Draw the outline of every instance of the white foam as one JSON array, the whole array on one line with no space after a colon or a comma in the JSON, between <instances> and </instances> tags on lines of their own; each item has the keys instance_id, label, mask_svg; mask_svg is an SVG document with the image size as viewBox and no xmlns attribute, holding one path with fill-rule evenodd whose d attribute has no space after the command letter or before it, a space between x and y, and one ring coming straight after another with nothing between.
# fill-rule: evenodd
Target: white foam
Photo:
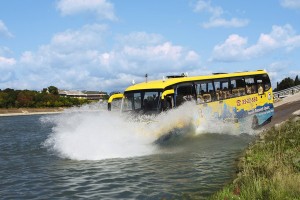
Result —
<instances>
[{"instance_id":1,"label":"white foam","mask_svg":"<svg viewBox=\"0 0 300 200\"><path fill-rule=\"evenodd\" d=\"M51 149L60 156L66 158L80 160L96 160L114 158L121 158L147 155L157 153L157 147L152 143L160 137L176 128L183 128L190 131L192 135L207 133L234 134L241 134L234 124L215 120L207 120L199 124L199 107L192 103L187 103L177 108L156 116L142 116L137 119L132 120L131 116L117 112L109 112L103 109L100 110L101 105L93 104L95 105L85 106L78 108L73 108L60 115L43 117L41 122L48 123L53 123L54 127L52 132L44 143L47 148Z\"/></svg>"},{"instance_id":2,"label":"white foam","mask_svg":"<svg viewBox=\"0 0 300 200\"><path fill-rule=\"evenodd\" d=\"M42 122L50 123L50 122L54 124L53 132L49 136L44 145L48 148L52 149L62 157L71 159L82 160L96 160L112 158L120 158L147 155L153 153L156 147L152 145L153 137L144 135L138 131L137 123L128 122L123 116L118 113L110 112L104 110L96 112L94 108L85 107L83 112L80 108L70 110L60 115L54 116L50 116L42 118Z\"/></svg>"}]
</instances>

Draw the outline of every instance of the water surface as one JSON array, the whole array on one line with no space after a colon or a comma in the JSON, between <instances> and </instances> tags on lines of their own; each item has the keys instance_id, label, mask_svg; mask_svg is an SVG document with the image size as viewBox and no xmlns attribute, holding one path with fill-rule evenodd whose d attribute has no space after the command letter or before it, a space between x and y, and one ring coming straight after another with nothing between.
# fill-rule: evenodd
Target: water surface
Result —
<instances>
[{"instance_id":1,"label":"water surface","mask_svg":"<svg viewBox=\"0 0 300 200\"><path fill-rule=\"evenodd\" d=\"M191 194L204 198L221 188L226 182L230 181L235 172L235 160L253 138L246 134L231 135L227 134L201 134L191 137L181 138L162 145L152 143L148 146L136 145L140 140L117 141L111 148L107 142L113 142L118 135L101 135L101 131L108 132L108 129L93 127L88 123L96 123L92 120L87 120L88 126L86 134L82 133L84 123L75 127L70 116L62 117L58 116L36 116L0 117L0 195L2 199L45 199L60 198L77 199L81 198L98 199L146 199L179 198L186 194ZM111 158L100 157L94 156L104 151L103 155L109 154L109 150L113 153ZM132 154L132 150L146 150L145 153ZM61 120L69 121L69 125L61 124ZM96 118L96 114L89 114L89 119ZM73 159L79 154L79 158L86 156L86 159ZM79 124L78 118L75 117L74 123ZM66 143L55 143L65 139ZM88 141L94 141L86 147ZM75 138L71 144L67 142ZM61 148L64 144L67 148ZM70 138L63 134L68 134ZM45 144L50 141L50 145ZM118 144L120 148L116 150ZM86 152L81 155L81 151Z\"/></svg>"}]
</instances>

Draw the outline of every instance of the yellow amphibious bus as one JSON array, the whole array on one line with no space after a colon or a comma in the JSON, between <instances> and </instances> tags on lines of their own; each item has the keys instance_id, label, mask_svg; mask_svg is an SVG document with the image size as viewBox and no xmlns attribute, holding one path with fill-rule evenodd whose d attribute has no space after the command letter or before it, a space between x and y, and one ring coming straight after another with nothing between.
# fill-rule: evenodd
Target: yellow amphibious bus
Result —
<instances>
[{"instance_id":1,"label":"yellow amphibious bus","mask_svg":"<svg viewBox=\"0 0 300 200\"><path fill-rule=\"evenodd\" d=\"M165 79L161 80L148 81L130 86L121 94L112 95L108 102L108 108L111 109L111 104L117 99L122 99L121 109L124 113L128 111L143 114L155 114L170 109L178 107L187 101L192 101L199 106L199 110L205 112L218 119L237 122L247 118L251 117L253 128L260 126L270 121L274 113L272 89L269 77L266 71L262 70L256 70L258 71L229 73L216 73L212 75L198 76L188 77L184 75L180 76L169 76Z\"/></svg>"}]
</instances>

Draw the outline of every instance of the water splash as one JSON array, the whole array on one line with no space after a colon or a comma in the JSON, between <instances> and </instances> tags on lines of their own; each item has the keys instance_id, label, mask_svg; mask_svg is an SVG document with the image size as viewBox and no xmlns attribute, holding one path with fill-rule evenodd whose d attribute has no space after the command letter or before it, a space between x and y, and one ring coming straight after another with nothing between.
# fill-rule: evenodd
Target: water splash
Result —
<instances>
[{"instance_id":1,"label":"water splash","mask_svg":"<svg viewBox=\"0 0 300 200\"><path fill-rule=\"evenodd\" d=\"M119 113L109 112L105 110L100 110L95 107L90 107L86 106L81 108L73 108L60 115L44 117L40 120L44 123L53 123L54 126L52 132L44 143L45 146L57 153L60 157L78 160L96 160L112 158L117 158L140 156L150 154L154 152L156 148L150 143L154 140L150 135L146 136L139 133L137 128L137 124L129 122L121 115Z\"/></svg>"},{"instance_id":2,"label":"water splash","mask_svg":"<svg viewBox=\"0 0 300 200\"><path fill-rule=\"evenodd\" d=\"M61 115L41 117L42 123L53 123L53 128L52 132L44 143L44 146L56 152L60 157L78 160L97 160L113 158L121 158L147 155L157 153L160 149L153 143L159 138L175 130L181 129L180 134L184 137L194 137L200 134L207 133L234 134L240 134L235 124L230 123L226 123L214 119L199 123L199 109L194 103L187 103L177 108L156 116L141 116L133 120L132 116L126 114L122 114L118 112L108 112L102 104L98 104L86 105L82 107L69 109Z\"/></svg>"}]
</instances>

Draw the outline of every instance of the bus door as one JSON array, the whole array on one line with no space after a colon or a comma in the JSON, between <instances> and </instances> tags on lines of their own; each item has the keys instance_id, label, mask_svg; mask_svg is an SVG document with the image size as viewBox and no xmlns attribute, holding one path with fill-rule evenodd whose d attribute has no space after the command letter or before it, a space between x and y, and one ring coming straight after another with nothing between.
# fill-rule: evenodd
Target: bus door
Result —
<instances>
[{"instance_id":1,"label":"bus door","mask_svg":"<svg viewBox=\"0 0 300 200\"><path fill-rule=\"evenodd\" d=\"M176 107L181 105L182 104L187 101L195 101L196 99L196 92L194 83L185 83L177 85L177 86L175 90L175 105Z\"/></svg>"}]
</instances>

